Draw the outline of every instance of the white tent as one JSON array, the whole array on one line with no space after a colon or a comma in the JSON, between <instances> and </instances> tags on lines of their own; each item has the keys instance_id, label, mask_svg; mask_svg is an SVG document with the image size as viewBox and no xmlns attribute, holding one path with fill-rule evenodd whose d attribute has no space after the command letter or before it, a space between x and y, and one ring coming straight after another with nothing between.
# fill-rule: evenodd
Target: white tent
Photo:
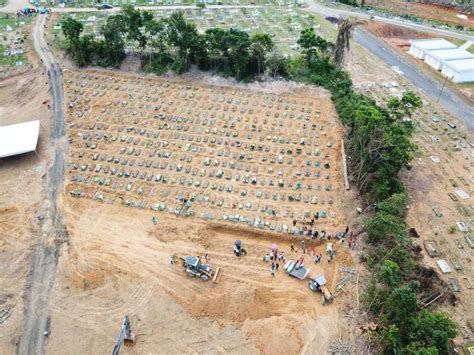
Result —
<instances>
[{"instance_id":1,"label":"white tent","mask_svg":"<svg viewBox=\"0 0 474 355\"><path fill-rule=\"evenodd\" d=\"M39 134L40 120L27 122L0 127L0 158L31 152L36 150L36 148Z\"/></svg>"},{"instance_id":2,"label":"white tent","mask_svg":"<svg viewBox=\"0 0 474 355\"><path fill-rule=\"evenodd\" d=\"M474 57L469 59L455 60L450 61L446 61L442 69L442 73L456 83L474 82Z\"/></svg>"},{"instance_id":3,"label":"white tent","mask_svg":"<svg viewBox=\"0 0 474 355\"><path fill-rule=\"evenodd\" d=\"M458 60L465 59L474 58L474 55L463 49L455 48L457 49L430 50L426 52L425 62L432 67L437 70L441 70L445 62L453 60Z\"/></svg>"},{"instance_id":4,"label":"white tent","mask_svg":"<svg viewBox=\"0 0 474 355\"><path fill-rule=\"evenodd\" d=\"M410 40L411 45L409 51L410 54L416 57L421 59L425 59L426 52L430 50L449 49L453 49L457 46L444 39L423 39L421 40Z\"/></svg>"}]
</instances>

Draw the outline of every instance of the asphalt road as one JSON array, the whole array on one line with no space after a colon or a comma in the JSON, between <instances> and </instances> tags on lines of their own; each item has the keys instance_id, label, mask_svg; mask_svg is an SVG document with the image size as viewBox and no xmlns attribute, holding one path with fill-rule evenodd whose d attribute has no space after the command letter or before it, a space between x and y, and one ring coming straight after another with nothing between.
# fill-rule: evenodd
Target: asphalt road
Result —
<instances>
[{"instance_id":1,"label":"asphalt road","mask_svg":"<svg viewBox=\"0 0 474 355\"><path fill-rule=\"evenodd\" d=\"M24 321L20 340L17 350L18 355L43 354L46 337L44 332L50 332L50 324L49 301L57 267L61 245L67 241L67 232L62 221L60 211L57 205L57 199L62 190L62 183L64 178L68 145L65 135L64 98L62 75L61 71L44 39L43 32L46 16L38 15L33 31L33 40L35 49L42 60L48 72L53 111L53 118L50 143L52 147L52 163L47 175L47 183L44 207L45 220L42 225L38 239L31 253L31 270L25 292L25 306Z\"/></svg>"},{"instance_id":2,"label":"asphalt road","mask_svg":"<svg viewBox=\"0 0 474 355\"><path fill-rule=\"evenodd\" d=\"M387 65L391 67L397 67L410 82L432 99L436 101L440 94L443 85L435 79L417 69L415 65L411 64L392 49L376 38L365 30L358 28L354 32L354 38L358 43L371 52ZM463 100L445 86L439 102L442 106L450 113L466 124L472 130L474 130L474 107Z\"/></svg>"}]
</instances>

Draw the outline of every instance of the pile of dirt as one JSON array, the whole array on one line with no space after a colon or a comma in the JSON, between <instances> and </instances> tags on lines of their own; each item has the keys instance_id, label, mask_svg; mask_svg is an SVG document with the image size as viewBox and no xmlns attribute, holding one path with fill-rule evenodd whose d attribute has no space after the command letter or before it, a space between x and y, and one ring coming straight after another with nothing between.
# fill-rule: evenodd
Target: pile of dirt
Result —
<instances>
[{"instance_id":1,"label":"pile of dirt","mask_svg":"<svg viewBox=\"0 0 474 355\"><path fill-rule=\"evenodd\" d=\"M403 49L407 49L410 45L409 40L418 39L439 38L439 36L435 36L431 34L420 32L402 27L378 22L372 21L364 25L367 29L378 37L383 39L391 44L395 46Z\"/></svg>"}]
</instances>

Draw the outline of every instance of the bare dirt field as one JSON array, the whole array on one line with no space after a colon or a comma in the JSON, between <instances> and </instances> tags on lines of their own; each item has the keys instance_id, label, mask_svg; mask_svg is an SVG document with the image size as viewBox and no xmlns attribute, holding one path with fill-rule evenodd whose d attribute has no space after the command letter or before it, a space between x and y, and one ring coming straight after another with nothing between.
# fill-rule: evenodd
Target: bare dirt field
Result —
<instances>
[{"instance_id":1,"label":"bare dirt field","mask_svg":"<svg viewBox=\"0 0 474 355\"><path fill-rule=\"evenodd\" d=\"M466 14L467 19L463 19L456 16L462 12L460 10L454 7L450 7L433 4L429 4L417 2L408 2L404 0L366 0L365 2L366 6L371 6L376 8L387 9L400 15L414 15L420 18L428 20L433 20L452 25L462 25L467 28L474 27L474 16Z\"/></svg>"},{"instance_id":2,"label":"bare dirt field","mask_svg":"<svg viewBox=\"0 0 474 355\"><path fill-rule=\"evenodd\" d=\"M433 268L446 283L448 288L456 294L456 306L444 303L441 308L454 316L459 323L461 332L457 340L458 344L462 344L472 339L474 335L467 325L468 320L472 320L474 272L473 263L474 250L465 238L474 232L474 202L473 198L474 188L474 135L459 122L437 104L426 98L422 93L418 92L424 100L424 105L421 111L414 119L417 128L414 139L419 148L412 162L412 169L404 171L403 176L409 198L407 221L410 228L415 228L419 236L413 241L422 248L421 256L425 264ZM398 95L405 90L417 90L401 75L397 74L389 68L381 64L369 53L356 45L349 55L347 66L358 89L367 93L381 103L385 103L391 95ZM442 273L437 264L438 260L445 260L451 269L450 273ZM425 245L433 241L439 255L429 256L427 251L432 249ZM455 222L464 222L469 230L462 232ZM456 123L456 128L449 128L448 123ZM437 307L436 302L430 306Z\"/></svg>"},{"instance_id":3,"label":"bare dirt field","mask_svg":"<svg viewBox=\"0 0 474 355\"><path fill-rule=\"evenodd\" d=\"M336 256L330 264L326 256L326 240L306 238L307 254L302 253L299 237L276 231L292 230L292 220L297 219L296 233L303 228L302 221L317 212L321 213L315 227L332 234L345 228L346 222L340 160L342 129L338 124L328 94L322 90L280 85L257 90L259 85L228 87L197 83L190 80L123 75L116 72L66 70L64 74L67 109L68 134L71 142L67 183L60 204L69 237L68 244L60 258L50 302L51 326L45 352L74 354L111 352L124 316L128 315L137 338L136 347L123 349L123 353L326 353L335 342L356 342L351 310L359 299L355 282L345 283L344 290L336 291L338 281L347 275L341 268L354 267L351 250L333 238ZM42 177L36 156L25 158L25 171L19 173L18 162L4 162L1 170L2 202L2 244L0 309L13 309L12 315L0 326L0 353L14 353L16 340L21 332L22 296L29 267L28 257L29 238L37 229L37 216L41 214ZM336 297L333 304L322 306L319 294L312 293L305 282L290 277L280 268L272 278L269 264L261 260L274 243L291 259L303 257L312 277L323 273ZM218 284L189 278L179 264L169 264L169 255L202 255L209 253L211 265L223 268L222 276ZM21 115L41 113L30 108L48 107L27 96ZM241 239L249 255L239 258L233 255L232 246L235 239ZM13 104L24 86L22 79L16 82L17 91L9 90L8 102ZM192 206L184 208L177 200L178 195L185 196ZM29 85L46 85L37 72ZM312 263L315 254L324 255L321 264ZM292 242L299 251L289 250ZM151 223L154 215L158 224Z\"/></svg>"},{"instance_id":4,"label":"bare dirt field","mask_svg":"<svg viewBox=\"0 0 474 355\"><path fill-rule=\"evenodd\" d=\"M0 160L0 314L7 312L7 318L1 317L0 326L0 354L15 354L15 345L21 331L23 316L23 294L29 269L29 262L31 249L34 245L41 221L37 218L42 215L42 194L44 186L44 176L47 170L48 158L48 145L50 114L47 106L48 94L47 78L41 70L35 69L26 74L13 76L0 81L0 126L40 119L40 138L38 143L37 152L15 157Z\"/></svg>"}]
</instances>

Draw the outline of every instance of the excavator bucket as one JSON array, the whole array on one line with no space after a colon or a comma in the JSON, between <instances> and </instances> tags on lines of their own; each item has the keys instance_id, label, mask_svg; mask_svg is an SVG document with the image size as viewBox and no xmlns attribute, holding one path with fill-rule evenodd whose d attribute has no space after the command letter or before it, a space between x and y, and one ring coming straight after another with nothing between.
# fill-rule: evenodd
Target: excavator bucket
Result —
<instances>
[{"instance_id":1,"label":"excavator bucket","mask_svg":"<svg viewBox=\"0 0 474 355\"><path fill-rule=\"evenodd\" d=\"M124 346L131 347L133 347L135 342L135 336L134 334L130 334L129 336L124 338Z\"/></svg>"},{"instance_id":2,"label":"excavator bucket","mask_svg":"<svg viewBox=\"0 0 474 355\"><path fill-rule=\"evenodd\" d=\"M221 275L222 273L221 268L219 267L217 267L214 274L213 278L213 282L216 283L218 283Z\"/></svg>"}]
</instances>

